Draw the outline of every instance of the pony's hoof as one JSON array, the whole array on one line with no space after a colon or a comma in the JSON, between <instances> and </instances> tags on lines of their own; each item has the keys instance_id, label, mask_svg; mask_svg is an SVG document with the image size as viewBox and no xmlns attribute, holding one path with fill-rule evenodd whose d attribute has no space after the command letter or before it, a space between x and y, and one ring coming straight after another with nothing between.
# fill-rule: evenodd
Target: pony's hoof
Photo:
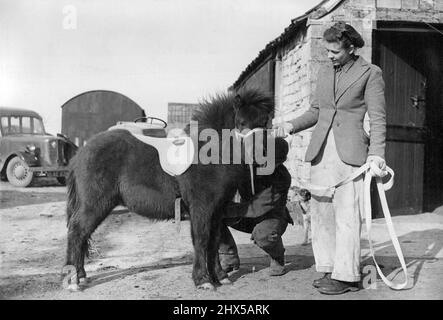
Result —
<instances>
[{"instance_id":1,"label":"pony's hoof","mask_svg":"<svg viewBox=\"0 0 443 320\"><path fill-rule=\"evenodd\" d=\"M210 291L214 291L216 290L214 285L210 283L206 282L207 283L204 283L198 286L197 289L207 290Z\"/></svg>"},{"instance_id":2,"label":"pony's hoof","mask_svg":"<svg viewBox=\"0 0 443 320\"><path fill-rule=\"evenodd\" d=\"M70 291L75 292L81 291L80 288L81 287L77 284L69 284L66 289Z\"/></svg>"},{"instance_id":3,"label":"pony's hoof","mask_svg":"<svg viewBox=\"0 0 443 320\"><path fill-rule=\"evenodd\" d=\"M231 282L228 278L224 278L224 279L219 280L222 285L232 285L232 280Z\"/></svg>"}]
</instances>

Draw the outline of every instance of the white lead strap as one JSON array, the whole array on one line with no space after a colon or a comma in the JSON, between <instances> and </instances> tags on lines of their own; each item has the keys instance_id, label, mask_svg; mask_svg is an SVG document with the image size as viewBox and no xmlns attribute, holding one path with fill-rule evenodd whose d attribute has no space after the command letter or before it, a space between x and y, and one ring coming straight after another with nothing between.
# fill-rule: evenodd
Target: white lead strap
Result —
<instances>
[{"instance_id":1,"label":"white lead strap","mask_svg":"<svg viewBox=\"0 0 443 320\"><path fill-rule=\"evenodd\" d=\"M377 187L383 212L390 237L404 273L405 277L404 283L396 284L386 278L380 268L376 260L371 238L372 215L372 211L370 193L370 187L372 178L374 178L370 168L366 173L364 179L364 204L366 219L366 226L371 255L380 276L384 283L394 290L400 290L405 288L408 283L407 269L405 261L398 239L395 232L386 198L385 191L390 189L393 185L394 171L388 167L386 169L391 176L390 180L384 185L381 177L375 177Z\"/></svg>"},{"instance_id":2,"label":"white lead strap","mask_svg":"<svg viewBox=\"0 0 443 320\"><path fill-rule=\"evenodd\" d=\"M250 172L251 181L251 185L252 195L255 195L254 177L254 175L253 165L249 163Z\"/></svg>"}]
</instances>

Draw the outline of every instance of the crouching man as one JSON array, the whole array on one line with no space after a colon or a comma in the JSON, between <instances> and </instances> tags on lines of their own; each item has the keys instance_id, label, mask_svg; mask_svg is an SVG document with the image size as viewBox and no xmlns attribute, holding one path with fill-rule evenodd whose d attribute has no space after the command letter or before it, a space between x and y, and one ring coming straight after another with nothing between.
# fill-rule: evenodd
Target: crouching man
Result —
<instances>
[{"instance_id":1,"label":"crouching man","mask_svg":"<svg viewBox=\"0 0 443 320\"><path fill-rule=\"evenodd\" d=\"M240 203L231 202L228 206L223 222L221 234L221 242L219 250L220 263L224 271L229 272L239 269L240 261L236 244L228 226L240 231L252 234L251 238L257 246L264 250L270 257L270 266L269 273L272 277L285 274L284 265L285 261L284 256L285 249L283 245L282 236L286 229L288 224L293 222L286 207L286 203L291 181L291 176L287 169L283 164L286 159L289 147L286 141L281 138L276 138L275 143L275 169L273 173L269 175L254 175L254 185L256 194L252 195L249 181L239 188L241 199Z\"/></svg>"}]
</instances>

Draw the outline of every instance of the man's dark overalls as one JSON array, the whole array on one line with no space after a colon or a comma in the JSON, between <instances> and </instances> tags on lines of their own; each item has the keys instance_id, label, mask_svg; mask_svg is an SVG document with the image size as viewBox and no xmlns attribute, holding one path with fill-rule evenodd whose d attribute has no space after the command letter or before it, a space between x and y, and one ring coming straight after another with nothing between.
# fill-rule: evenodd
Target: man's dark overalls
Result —
<instances>
[{"instance_id":1,"label":"man's dark overalls","mask_svg":"<svg viewBox=\"0 0 443 320\"><path fill-rule=\"evenodd\" d=\"M286 206L287 197L291 182L291 176L286 167L282 164L286 159L289 148L287 142L281 138L275 138L275 169L273 173L269 175L254 175L254 181L256 196L252 195L249 179L244 185L239 188L241 199L240 203L230 203L227 208L227 217L223 219L224 224L221 233L221 243L219 249L220 262L223 269L228 272L239 268L240 262L236 245L228 226L243 232L251 233L251 240L271 256L270 275L279 275L284 274L284 254L285 250L281 238L287 227L288 223L294 224Z\"/></svg>"}]
</instances>

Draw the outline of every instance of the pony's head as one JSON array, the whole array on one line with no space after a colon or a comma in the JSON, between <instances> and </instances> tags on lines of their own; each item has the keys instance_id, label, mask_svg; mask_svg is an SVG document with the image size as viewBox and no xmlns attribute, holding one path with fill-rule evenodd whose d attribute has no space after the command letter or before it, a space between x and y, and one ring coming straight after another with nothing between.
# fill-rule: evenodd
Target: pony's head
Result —
<instances>
[{"instance_id":1,"label":"pony's head","mask_svg":"<svg viewBox=\"0 0 443 320\"><path fill-rule=\"evenodd\" d=\"M238 92L234 98L235 101L234 108L235 117L234 115L235 128L241 132L246 132L246 134L240 134L244 142L244 150L246 157L250 161L256 166L260 165L266 168L272 167L272 169L266 171L268 175L275 168L276 152L276 142L275 137L269 136L271 131L265 129L269 127L274 111L274 98L256 89L246 89ZM277 150L283 151L279 144ZM283 155L286 157L287 152Z\"/></svg>"},{"instance_id":2,"label":"pony's head","mask_svg":"<svg viewBox=\"0 0 443 320\"><path fill-rule=\"evenodd\" d=\"M193 113L191 124L185 130L191 137L198 138L198 150L200 162L205 164L212 163L230 163L237 164L244 163L261 165L272 161L271 168L274 164L274 152L274 144L272 139L272 152L269 152L268 136L269 132L260 129L267 128L274 111L273 97L265 94L255 89L245 89L235 93L219 94L200 103L199 108Z\"/></svg>"},{"instance_id":3,"label":"pony's head","mask_svg":"<svg viewBox=\"0 0 443 320\"><path fill-rule=\"evenodd\" d=\"M268 127L269 122L272 118L274 111L274 104L273 97L265 94L255 89L246 89L237 93L234 98L235 127L241 131L246 129L263 128Z\"/></svg>"}]
</instances>

